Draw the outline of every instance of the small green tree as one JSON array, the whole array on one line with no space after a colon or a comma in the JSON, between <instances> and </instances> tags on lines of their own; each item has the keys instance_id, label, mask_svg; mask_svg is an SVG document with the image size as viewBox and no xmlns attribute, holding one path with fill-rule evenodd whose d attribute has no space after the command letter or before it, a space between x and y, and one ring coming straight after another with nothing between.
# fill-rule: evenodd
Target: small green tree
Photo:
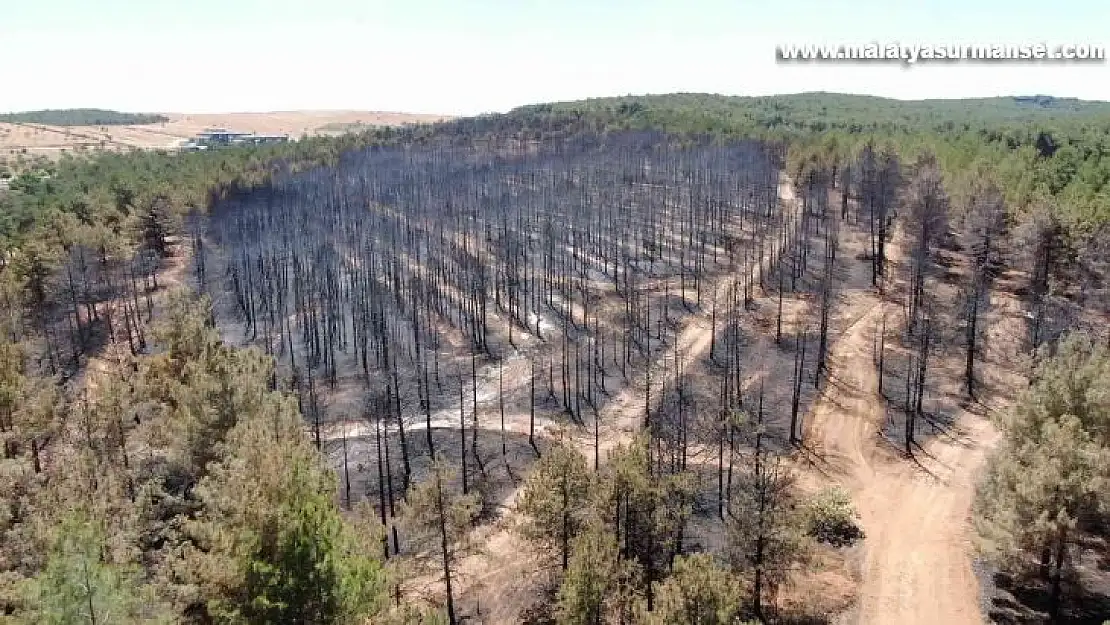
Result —
<instances>
[{"instance_id":1,"label":"small green tree","mask_svg":"<svg viewBox=\"0 0 1110 625\"><path fill-rule=\"evenodd\" d=\"M852 504L851 497L842 487L831 487L823 490L808 501L804 509L804 517L806 528L806 533L815 539L838 547L851 544L863 538L864 534L856 523L858 516Z\"/></svg>"},{"instance_id":2,"label":"small green tree","mask_svg":"<svg viewBox=\"0 0 1110 625\"><path fill-rule=\"evenodd\" d=\"M1000 425L1008 442L1036 438L1045 421L1057 420L1064 415L1071 415L1079 419L1082 429L1090 433L1095 441L1102 446L1110 446L1110 349L1100 342L1096 342L1084 334L1078 333L1067 336L1059 342L1054 351L1042 349L1038 358L1040 362L1034 374L1031 387L1010 410L1003 413Z\"/></svg>"},{"instance_id":3,"label":"small green tree","mask_svg":"<svg viewBox=\"0 0 1110 625\"><path fill-rule=\"evenodd\" d=\"M26 584L27 603L32 606L25 622L46 625L113 625L167 623L172 622L165 608L150 589L139 582L133 567L104 560L107 549L103 528L80 512L73 512L65 517L55 531L52 548L43 571Z\"/></svg>"},{"instance_id":4,"label":"small green tree","mask_svg":"<svg viewBox=\"0 0 1110 625\"><path fill-rule=\"evenodd\" d=\"M1030 554L1039 559L1038 573L1050 585L1050 614L1055 615L1060 605L1063 580L1072 563L1071 552L1074 545L1082 536L1078 529L1080 516L1097 508L1100 466L1099 462L1100 450L1094 445L1076 417L1065 415L1058 420L1043 422L1037 437L1017 444L1008 441L990 459L986 476L978 490L975 508L975 521L986 555L1012 570L1028 570Z\"/></svg>"},{"instance_id":5,"label":"small green tree","mask_svg":"<svg viewBox=\"0 0 1110 625\"><path fill-rule=\"evenodd\" d=\"M662 579L666 574L675 555L681 552L686 523L690 513L693 489L689 476L685 474L664 475L653 473L646 438L640 437L628 445L618 446L610 455L610 462L597 486L594 500L595 514L612 534L617 537L620 557L635 562L639 571L639 591L644 594L649 610L653 609L653 583Z\"/></svg>"},{"instance_id":6,"label":"small green tree","mask_svg":"<svg viewBox=\"0 0 1110 625\"><path fill-rule=\"evenodd\" d=\"M195 490L203 509L198 519L185 525L192 541L200 549L187 549L187 568L207 602L210 615L223 622L326 623L360 623L384 609L389 584L376 550L363 550L358 543L374 544L374 539L362 536L344 520L334 499L337 486L335 475L326 468L303 428L303 422L294 398L266 389L269 368L262 365L256 353L209 345L187 360L182 368L184 381L175 389L179 419L190 424L187 434L206 430L209 434L181 437L193 452L197 440L221 439L211 433L230 426L223 440L205 455L220 458L206 465L207 472Z\"/></svg>"},{"instance_id":7,"label":"small green tree","mask_svg":"<svg viewBox=\"0 0 1110 625\"><path fill-rule=\"evenodd\" d=\"M1072 336L1061 342L1055 356L1042 361L1034 377L1034 383L1000 421L1004 440L988 461L986 475L978 488L974 508L974 522L980 536L982 550L990 558L1010 570L1027 571L1034 569L1050 588L1050 616L1057 615L1062 599L1063 583L1071 567L1074 545L1083 538L1079 521L1106 506L1106 485L1110 472L1110 451L1106 446L1110 411L1110 359L1104 346L1094 344L1088 337Z\"/></svg>"},{"instance_id":8,"label":"small green tree","mask_svg":"<svg viewBox=\"0 0 1110 625\"><path fill-rule=\"evenodd\" d=\"M257 551L247 556L245 594L248 600L242 611L248 622L291 623L356 623L384 607L388 588L381 563L366 552L362 553L344 524L334 503L328 493L306 489L298 493L291 493L272 536L260 536L255 544ZM305 485L304 481L294 479L294 484Z\"/></svg>"},{"instance_id":9,"label":"small green tree","mask_svg":"<svg viewBox=\"0 0 1110 625\"><path fill-rule=\"evenodd\" d=\"M589 506L589 491L591 476L584 457L575 449L561 442L548 449L529 476L517 508L527 518L519 529L525 537L548 551L559 551L562 569L566 570L569 563L570 542L582 529Z\"/></svg>"},{"instance_id":10,"label":"small green tree","mask_svg":"<svg viewBox=\"0 0 1110 625\"><path fill-rule=\"evenodd\" d=\"M613 618L621 615L628 616L634 604L639 576L639 567L633 563L620 557L620 551L615 537L599 524L592 524L573 540L569 565L558 593L555 615L558 625L596 625L613 620L627 622L627 618Z\"/></svg>"},{"instance_id":11,"label":"small green tree","mask_svg":"<svg viewBox=\"0 0 1110 625\"><path fill-rule=\"evenodd\" d=\"M745 593L740 579L727 569L719 565L707 553L676 557L671 575L657 585L655 609L639 619L646 625L736 625L746 614L744 603Z\"/></svg>"},{"instance_id":12,"label":"small green tree","mask_svg":"<svg viewBox=\"0 0 1110 625\"><path fill-rule=\"evenodd\" d=\"M735 571L751 574L752 584L751 596L753 613L759 618L763 618L763 603L765 595L773 595L776 588L786 577L790 569L806 556L805 540L801 519L794 506L794 478L780 457L771 454L758 446L749 465L736 483L726 521L731 561Z\"/></svg>"}]
</instances>

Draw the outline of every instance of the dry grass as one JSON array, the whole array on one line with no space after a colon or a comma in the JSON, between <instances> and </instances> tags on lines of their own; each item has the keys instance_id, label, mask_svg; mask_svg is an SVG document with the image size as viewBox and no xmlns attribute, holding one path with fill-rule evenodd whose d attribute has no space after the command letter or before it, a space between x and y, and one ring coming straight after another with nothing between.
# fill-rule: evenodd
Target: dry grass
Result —
<instances>
[{"instance_id":1,"label":"dry grass","mask_svg":"<svg viewBox=\"0 0 1110 625\"><path fill-rule=\"evenodd\" d=\"M0 157L10 157L21 154L57 157L68 152L81 153L99 150L169 149L207 129L217 127L236 131L266 134L286 134L295 139L303 135L338 134L343 127L356 129L368 126L393 126L414 123L429 123L449 118L445 116L386 112L344 110L340 111L291 111L203 114L165 113L170 121L160 124L115 126L80 126L66 127L35 124L20 124L0 123Z\"/></svg>"}]
</instances>

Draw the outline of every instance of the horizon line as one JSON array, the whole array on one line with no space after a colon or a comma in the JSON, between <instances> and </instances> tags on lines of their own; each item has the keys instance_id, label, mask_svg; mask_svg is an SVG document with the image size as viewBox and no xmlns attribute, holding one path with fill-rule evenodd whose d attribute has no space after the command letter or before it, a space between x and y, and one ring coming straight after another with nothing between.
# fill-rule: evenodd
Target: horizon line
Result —
<instances>
[{"instance_id":1,"label":"horizon line","mask_svg":"<svg viewBox=\"0 0 1110 625\"><path fill-rule=\"evenodd\" d=\"M816 90L753 95L704 91L682 91L633 93L602 95L524 103L515 105L503 110L487 110L473 113L419 112L349 107L287 108L248 110L215 110L171 111L129 110L122 108L106 108L99 106L75 106L2 111L0 116L32 113L89 110L141 115L235 115L239 114L260 115L288 113L362 113L382 115L404 115L428 117L455 118L503 114L516 109L535 106L627 98L646 98L682 95L693 96L706 96L736 99L759 99L811 95L845 96L906 103L978 101L996 99L1050 98L1054 100L1069 101L1085 104L1110 104L1110 100L1089 100L1073 96L1055 95L1046 93L1026 94L1016 93L979 96L929 98L904 98L873 94Z\"/></svg>"}]
</instances>

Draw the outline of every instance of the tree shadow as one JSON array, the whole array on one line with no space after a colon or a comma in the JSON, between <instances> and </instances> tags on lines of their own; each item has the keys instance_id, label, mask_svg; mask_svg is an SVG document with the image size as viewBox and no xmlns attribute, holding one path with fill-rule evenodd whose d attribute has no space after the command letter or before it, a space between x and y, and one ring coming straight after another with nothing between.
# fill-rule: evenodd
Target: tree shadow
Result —
<instances>
[{"instance_id":1,"label":"tree shadow","mask_svg":"<svg viewBox=\"0 0 1110 625\"><path fill-rule=\"evenodd\" d=\"M831 478L832 474L831 470L835 468L833 464L828 457L828 452L819 451L812 443L807 443L804 441L799 441L795 446L796 456L809 467L817 471L824 477Z\"/></svg>"},{"instance_id":2,"label":"tree shadow","mask_svg":"<svg viewBox=\"0 0 1110 625\"><path fill-rule=\"evenodd\" d=\"M1060 625L1100 625L1110 618L1110 595L1095 591L1074 583L1066 584L1059 614L1053 621L1048 617L1051 600L1049 585L1037 580L1031 580L997 571L992 577L995 588L994 596L990 597L988 616L990 623L1009 624L1026 624L1051 622Z\"/></svg>"}]
</instances>

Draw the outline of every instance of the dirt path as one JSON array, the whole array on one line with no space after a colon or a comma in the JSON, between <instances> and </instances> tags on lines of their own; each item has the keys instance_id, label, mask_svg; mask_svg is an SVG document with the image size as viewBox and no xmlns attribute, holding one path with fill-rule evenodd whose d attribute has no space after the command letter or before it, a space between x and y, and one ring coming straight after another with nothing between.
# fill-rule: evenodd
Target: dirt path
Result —
<instances>
[{"instance_id":1,"label":"dirt path","mask_svg":"<svg viewBox=\"0 0 1110 625\"><path fill-rule=\"evenodd\" d=\"M974 489L974 477L996 435L987 420L964 414L950 432L931 439L916 455L916 461L901 456L879 433L885 417L872 356L872 341L882 313L877 297L872 292L855 292L846 317L854 320L834 345L830 356L832 376L826 392L816 403L807 424L806 444L820 460L816 463L826 475L851 490L866 535L861 564L862 580L857 608L846 621L863 624L956 625L982 622L979 606L978 584L971 567L971 532L969 516Z\"/></svg>"}]
</instances>

